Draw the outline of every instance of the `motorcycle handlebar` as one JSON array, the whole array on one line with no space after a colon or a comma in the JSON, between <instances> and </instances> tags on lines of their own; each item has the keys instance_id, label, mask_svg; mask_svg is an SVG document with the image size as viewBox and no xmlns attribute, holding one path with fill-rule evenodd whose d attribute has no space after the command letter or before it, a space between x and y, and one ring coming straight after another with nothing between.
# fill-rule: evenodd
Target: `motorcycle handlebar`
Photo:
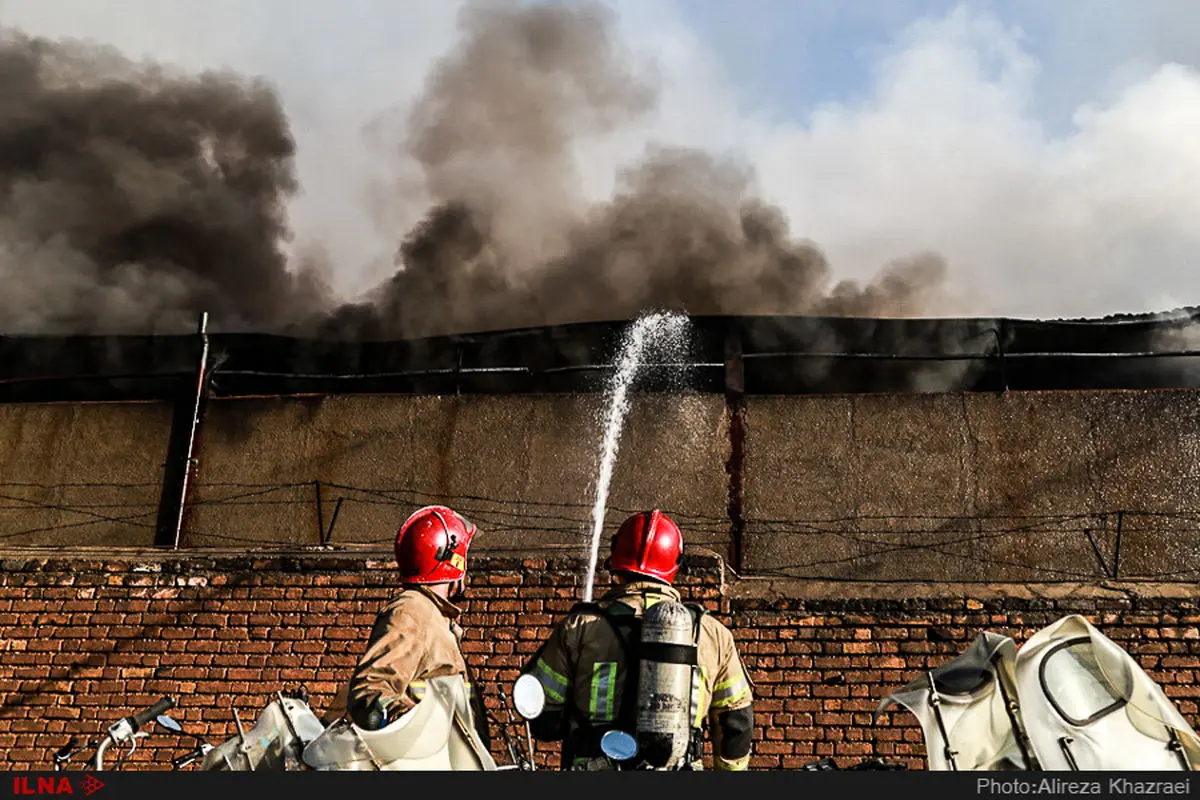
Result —
<instances>
[{"instance_id":1,"label":"motorcycle handlebar","mask_svg":"<svg viewBox=\"0 0 1200 800\"><path fill-rule=\"evenodd\" d=\"M132 717L134 730L136 730L161 714L174 707L176 703L175 699L169 696L165 696L151 707L137 714Z\"/></svg>"},{"instance_id":2,"label":"motorcycle handlebar","mask_svg":"<svg viewBox=\"0 0 1200 800\"><path fill-rule=\"evenodd\" d=\"M98 745L91 761L92 770L101 771L104 769L103 763L104 755L112 739L102 739Z\"/></svg>"}]
</instances>

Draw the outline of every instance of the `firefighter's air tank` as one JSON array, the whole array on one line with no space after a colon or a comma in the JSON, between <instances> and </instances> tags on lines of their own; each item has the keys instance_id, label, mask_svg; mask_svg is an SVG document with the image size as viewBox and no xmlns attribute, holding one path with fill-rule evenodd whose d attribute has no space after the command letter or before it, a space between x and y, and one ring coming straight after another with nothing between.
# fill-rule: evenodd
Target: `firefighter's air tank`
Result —
<instances>
[{"instance_id":1,"label":"firefighter's air tank","mask_svg":"<svg viewBox=\"0 0 1200 800\"><path fill-rule=\"evenodd\" d=\"M641 628L641 634L636 733L640 756L653 767L668 768L677 766L687 754L691 730L693 675L697 662L697 648L694 636L694 618L687 606L671 601L658 601L645 611Z\"/></svg>"}]
</instances>

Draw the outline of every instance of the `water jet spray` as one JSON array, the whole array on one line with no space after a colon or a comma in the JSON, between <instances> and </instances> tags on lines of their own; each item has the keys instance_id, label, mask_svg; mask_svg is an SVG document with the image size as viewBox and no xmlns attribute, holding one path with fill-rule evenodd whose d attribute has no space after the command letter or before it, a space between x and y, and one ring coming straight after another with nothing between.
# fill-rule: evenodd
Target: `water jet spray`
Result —
<instances>
[{"instance_id":1,"label":"water jet spray","mask_svg":"<svg viewBox=\"0 0 1200 800\"><path fill-rule=\"evenodd\" d=\"M603 436L594 506L592 515L593 521L588 567L584 583L584 602L591 601L608 494L622 430L630 405L628 393L642 363L643 353L649 348L659 352L667 350L683 350L691 322L686 315L673 313L655 313L640 317L631 324L624 335L615 363L616 369L609 383L607 408L603 424Z\"/></svg>"}]
</instances>

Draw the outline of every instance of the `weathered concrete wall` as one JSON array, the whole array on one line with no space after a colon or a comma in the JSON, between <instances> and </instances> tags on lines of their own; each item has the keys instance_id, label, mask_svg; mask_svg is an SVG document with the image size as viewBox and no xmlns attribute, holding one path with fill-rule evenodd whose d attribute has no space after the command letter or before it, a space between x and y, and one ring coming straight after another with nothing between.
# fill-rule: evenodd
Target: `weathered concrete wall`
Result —
<instances>
[{"instance_id":1,"label":"weathered concrete wall","mask_svg":"<svg viewBox=\"0 0 1200 800\"><path fill-rule=\"evenodd\" d=\"M171 407L164 403L98 403L94 404L0 404L0 541L7 545L99 545L128 546L152 544L162 481L162 471L171 423Z\"/></svg>"},{"instance_id":2,"label":"weathered concrete wall","mask_svg":"<svg viewBox=\"0 0 1200 800\"><path fill-rule=\"evenodd\" d=\"M747 568L818 577L1039 580L1080 579L1101 576L1100 562L1111 568L1120 527L1120 573L1143 576L1194 568L1200 543L1200 528L1193 516L1200 508L1200 393L1191 391L755 398L748 400L746 454Z\"/></svg>"},{"instance_id":3,"label":"weathered concrete wall","mask_svg":"<svg viewBox=\"0 0 1200 800\"><path fill-rule=\"evenodd\" d=\"M330 540L335 543L389 542L406 514L427 503L444 502L473 518L486 534L476 541L482 549L536 548L551 545L583 543L590 532L600 439L601 395L543 395L539 396L415 396L224 400L212 403L204 423L196 488L186 524L189 544L219 546L243 541L306 544L319 543L315 480L320 482L321 515L328 530L338 498L344 499ZM626 420L609 495L608 518L615 524L626 512L656 505L678 514L694 533L692 541L722 546L727 538L728 441L724 400L716 395L638 397Z\"/></svg>"},{"instance_id":4,"label":"weathered concrete wall","mask_svg":"<svg viewBox=\"0 0 1200 800\"><path fill-rule=\"evenodd\" d=\"M755 397L746 399L745 436L734 449L725 400L717 395L637 395L623 434L608 502L609 527L630 510L658 505L677 515L693 541L726 554L731 532L744 521L742 568L748 572L822 578L1045 581L1132 577L1191 580L1200 574L1200 391L1147 391ZM474 517L486 534L477 541L481 550L530 552L547 545L580 545L588 538L600 440L601 395L370 396L213 400L200 430L196 479L184 521L187 546L318 545L324 532L332 545L388 542L403 516L426 503L445 502ZM170 423L169 409L159 404L0 405L0 534L8 544L150 544ZM741 505L730 502L730 469L742 477Z\"/></svg>"}]
</instances>

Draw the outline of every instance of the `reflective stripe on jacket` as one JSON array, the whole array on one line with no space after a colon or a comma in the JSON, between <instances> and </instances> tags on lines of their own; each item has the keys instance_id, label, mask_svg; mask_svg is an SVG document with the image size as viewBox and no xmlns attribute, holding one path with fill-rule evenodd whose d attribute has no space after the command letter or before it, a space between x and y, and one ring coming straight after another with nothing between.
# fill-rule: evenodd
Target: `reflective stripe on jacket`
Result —
<instances>
[{"instance_id":1,"label":"reflective stripe on jacket","mask_svg":"<svg viewBox=\"0 0 1200 800\"><path fill-rule=\"evenodd\" d=\"M547 709L558 711L569 705L575 713L594 725L610 724L618 717L625 681L625 654L620 640L607 621L591 610L576 610L558 624L528 670L539 679L547 695ZM714 729L717 714L751 706L753 700L751 684L738 655L732 633L718 620L707 614L702 617L697 658L699 666L694 670L691 716L695 728L707 727ZM662 600L680 601L680 593L672 587L648 581L620 585L607 593L597 602L615 616L626 614L640 617L646 608ZM718 756L715 760L716 769L737 770L748 767L749 757L728 761Z\"/></svg>"}]
</instances>

